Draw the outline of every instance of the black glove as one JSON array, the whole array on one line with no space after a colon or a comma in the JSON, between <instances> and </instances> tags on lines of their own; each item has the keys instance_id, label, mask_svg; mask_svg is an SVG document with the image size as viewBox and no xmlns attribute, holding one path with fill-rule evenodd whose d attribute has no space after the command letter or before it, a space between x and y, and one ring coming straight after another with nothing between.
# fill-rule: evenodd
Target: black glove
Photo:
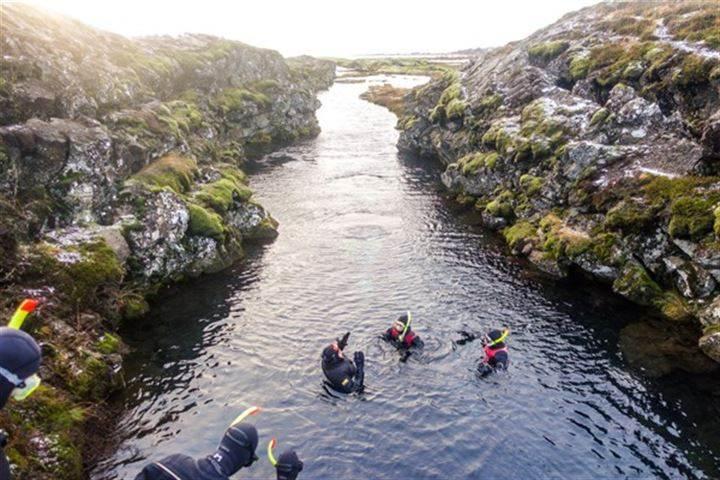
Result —
<instances>
[{"instance_id":1,"label":"black glove","mask_svg":"<svg viewBox=\"0 0 720 480\"><path fill-rule=\"evenodd\" d=\"M277 480L295 480L304 467L303 462L300 460L295 451L291 450L285 450L278 458L276 466Z\"/></svg>"},{"instance_id":2,"label":"black glove","mask_svg":"<svg viewBox=\"0 0 720 480\"><path fill-rule=\"evenodd\" d=\"M350 332L346 332L342 338L337 340L338 346L340 350L344 350L346 348L350 334Z\"/></svg>"},{"instance_id":3,"label":"black glove","mask_svg":"<svg viewBox=\"0 0 720 480\"><path fill-rule=\"evenodd\" d=\"M355 383L355 390L359 392L363 390L364 386L364 353L361 351L359 351L354 353L354 362L356 366Z\"/></svg>"}]
</instances>

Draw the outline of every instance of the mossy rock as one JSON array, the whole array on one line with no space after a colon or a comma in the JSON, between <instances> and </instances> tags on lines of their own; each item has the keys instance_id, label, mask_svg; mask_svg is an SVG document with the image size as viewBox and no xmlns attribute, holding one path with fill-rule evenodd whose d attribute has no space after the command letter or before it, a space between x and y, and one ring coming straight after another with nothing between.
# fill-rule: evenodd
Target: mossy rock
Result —
<instances>
[{"instance_id":1,"label":"mossy rock","mask_svg":"<svg viewBox=\"0 0 720 480\"><path fill-rule=\"evenodd\" d=\"M540 61L538 62L546 63L554 59L568 49L570 44L566 41L550 41L531 46L528 50L528 54L531 61Z\"/></svg>"},{"instance_id":2,"label":"mossy rock","mask_svg":"<svg viewBox=\"0 0 720 480\"><path fill-rule=\"evenodd\" d=\"M184 193L190 190L194 182L194 179L197 173L197 165L196 161L190 158L176 155L167 155L150 164L129 179L132 181L160 188L168 187L178 193Z\"/></svg>"},{"instance_id":3,"label":"mossy rock","mask_svg":"<svg viewBox=\"0 0 720 480\"><path fill-rule=\"evenodd\" d=\"M230 178L226 177L211 183L205 184L192 197L221 215L228 211L235 201L242 202L249 200L252 195L252 190L244 184Z\"/></svg>"},{"instance_id":4,"label":"mossy rock","mask_svg":"<svg viewBox=\"0 0 720 480\"><path fill-rule=\"evenodd\" d=\"M649 227L655 221L655 215L652 209L648 206L635 199L627 199L621 201L608 211L605 220L605 227L610 230L620 230L628 232L636 232L641 231Z\"/></svg>"},{"instance_id":5,"label":"mossy rock","mask_svg":"<svg viewBox=\"0 0 720 480\"><path fill-rule=\"evenodd\" d=\"M239 111L243 111L246 107L246 103L250 102L266 109L271 104L269 97L263 93L250 90L246 88L229 88L221 91L215 98L215 103L224 114Z\"/></svg>"},{"instance_id":6,"label":"mossy rock","mask_svg":"<svg viewBox=\"0 0 720 480\"><path fill-rule=\"evenodd\" d=\"M188 231L190 235L209 237L221 242L224 240L224 230L222 218L216 213L194 203L188 203L189 220Z\"/></svg>"},{"instance_id":7,"label":"mossy rock","mask_svg":"<svg viewBox=\"0 0 720 480\"><path fill-rule=\"evenodd\" d=\"M613 290L634 302L646 306L655 306L660 299L662 299L663 291L642 266L634 262L629 262L623 269L620 275L613 284Z\"/></svg>"},{"instance_id":8,"label":"mossy rock","mask_svg":"<svg viewBox=\"0 0 720 480\"><path fill-rule=\"evenodd\" d=\"M590 69L590 60L588 56L579 55L572 58L569 65L569 71L570 75L573 80L578 80L586 78Z\"/></svg>"},{"instance_id":9,"label":"mossy rock","mask_svg":"<svg viewBox=\"0 0 720 480\"><path fill-rule=\"evenodd\" d=\"M529 239L536 238L537 236L537 227L530 222L525 220L522 220L517 222L513 225L504 229L503 231L503 235L508 245L513 249L522 245Z\"/></svg>"},{"instance_id":10,"label":"mossy rock","mask_svg":"<svg viewBox=\"0 0 720 480\"><path fill-rule=\"evenodd\" d=\"M91 242L61 249L53 245L43 243L33 246L29 253L31 261L29 275L40 277L54 286L73 308L86 308L101 307L105 298L112 296L112 292L118 291L125 272L116 254L103 239L97 239ZM106 314L112 313L107 310Z\"/></svg>"},{"instance_id":11,"label":"mossy rock","mask_svg":"<svg viewBox=\"0 0 720 480\"><path fill-rule=\"evenodd\" d=\"M462 118L464 116L467 105L465 102L459 99L454 99L449 102L445 108L446 113L448 119L453 120Z\"/></svg>"},{"instance_id":12,"label":"mossy rock","mask_svg":"<svg viewBox=\"0 0 720 480\"><path fill-rule=\"evenodd\" d=\"M610 114L609 110L605 108L599 108L592 116L590 122L590 126L598 126L603 124Z\"/></svg>"},{"instance_id":13,"label":"mossy rock","mask_svg":"<svg viewBox=\"0 0 720 480\"><path fill-rule=\"evenodd\" d=\"M507 219L512 219L515 215L512 203L514 197L512 193L508 191L504 191L494 199L487 204L484 209L486 213L494 217L499 217Z\"/></svg>"},{"instance_id":14,"label":"mossy rock","mask_svg":"<svg viewBox=\"0 0 720 480\"><path fill-rule=\"evenodd\" d=\"M683 60L678 71L672 76L673 83L681 87L687 87L695 85L708 84L711 71L718 65L718 61L713 59L709 59L693 54L688 54Z\"/></svg>"},{"instance_id":15,"label":"mossy rock","mask_svg":"<svg viewBox=\"0 0 720 480\"><path fill-rule=\"evenodd\" d=\"M682 296L675 292L666 292L655 301L655 305L666 318L678 322L684 322L692 320L695 314L692 308Z\"/></svg>"},{"instance_id":16,"label":"mossy rock","mask_svg":"<svg viewBox=\"0 0 720 480\"><path fill-rule=\"evenodd\" d=\"M108 355L109 354L118 353L120 350L122 345L120 339L116 336L106 331L98 340L96 344L96 348L100 353Z\"/></svg>"},{"instance_id":17,"label":"mossy rock","mask_svg":"<svg viewBox=\"0 0 720 480\"><path fill-rule=\"evenodd\" d=\"M715 203L711 200L695 197L697 196L686 196L678 198L674 201L671 207L671 218L669 226L669 231L670 235L676 238L690 238L694 240L699 240L714 229L715 217L713 210Z\"/></svg>"},{"instance_id":18,"label":"mossy rock","mask_svg":"<svg viewBox=\"0 0 720 480\"><path fill-rule=\"evenodd\" d=\"M457 163L458 168L460 168L463 175L472 175L477 173L479 169L484 168L492 169L495 167L498 157L497 152L475 152L462 157Z\"/></svg>"},{"instance_id":19,"label":"mossy rock","mask_svg":"<svg viewBox=\"0 0 720 480\"><path fill-rule=\"evenodd\" d=\"M540 192L544 184L544 178L535 176L528 174L524 174L519 179L521 187L525 193L529 196L533 196Z\"/></svg>"},{"instance_id":20,"label":"mossy rock","mask_svg":"<svg viewBox=\"0 0 720 480\"><path fill-rule=\"evenodd\" d=\"M111 370L109 365L100 359L92 356L88 355L83 362L80 371L71 380L69 385L71 392L80 398L98 401L103 400L107 395L110 390L111 384Z\"/></svg>"}]
</instances>

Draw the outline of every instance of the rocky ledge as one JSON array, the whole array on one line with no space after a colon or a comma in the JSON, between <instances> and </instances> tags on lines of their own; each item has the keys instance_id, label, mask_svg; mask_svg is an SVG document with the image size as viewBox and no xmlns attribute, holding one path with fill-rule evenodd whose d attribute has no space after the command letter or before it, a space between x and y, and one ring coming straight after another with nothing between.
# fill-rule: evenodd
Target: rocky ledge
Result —
<instances>
[{"instance_id":1,"label":"rocky ledge","mask_svg":"<svg viewBox=\"0 0 720 480\"><path fill-rule=\"evenodd\" d=\"M513 252L525 256L545 272L562 277L578 271L610 285L614 291L671 321L688 324L704 354L720 363L720 124L720 14L715 3L688 2L612 3L596 5L570 14L528 38L499 48L484 50L460 73L449 73L405 95L405 115L399 119L399 148L442 161L446 168L442 180L460 202L481 212L485 225L501 231Z\"/></svg>"},{"instance_id":2,"label":"rocky ledge","mask_svg":"<svg viewBox=\"0 0 720 480\"><path fill-rule=\"evenodd\" d=\"M242 167L246 158L258 156L290 142L318 135L316 91L329 87L334 80L335 64L307 57L285 59L278 53L211 36L156 37L131 40L23 5L4 4L0 6L0 50L0 224L0 312L8 315L23 296L43 297L44 308L26 328L42 343L44 386L31 399L0 414L0 427L9 431L11 441L6 449L18 478L49 479L85 478L84 468L98 451L107 412L102 403L118 384L124 346L114 331L121 321L131 321L147 312L147 298L167 283L225 268L242 256L245 242L272 239L277 235L277 222L254 200Z\"/></svg>"}]
</instances>

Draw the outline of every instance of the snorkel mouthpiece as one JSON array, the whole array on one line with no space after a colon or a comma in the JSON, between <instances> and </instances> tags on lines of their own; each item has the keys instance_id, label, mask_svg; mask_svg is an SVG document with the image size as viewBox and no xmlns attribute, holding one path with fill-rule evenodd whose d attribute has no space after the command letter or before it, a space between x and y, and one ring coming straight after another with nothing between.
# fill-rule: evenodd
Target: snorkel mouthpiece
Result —
<instances>
[{"instance_id":1,"label":"snorkel mouthpiece","mask_svg":"<svg viewBox=\"0 0 720 480\"><path fill-rule=\"evenodd\" d=\"M248 416L255 415L261 411L260 407L254 406L248 408L244 411L231 423L230 427L233 427L244 421Z\"/></svg>"}]
</instances>

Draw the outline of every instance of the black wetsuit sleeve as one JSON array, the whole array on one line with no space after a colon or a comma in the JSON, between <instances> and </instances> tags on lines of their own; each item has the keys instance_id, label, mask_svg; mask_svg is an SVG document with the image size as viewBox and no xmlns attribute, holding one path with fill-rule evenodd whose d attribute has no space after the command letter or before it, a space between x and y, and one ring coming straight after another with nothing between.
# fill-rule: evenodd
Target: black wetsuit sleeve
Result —
<instances>
[{"instance_id":1,"label":"black wetsuit sleeve","mask_svg":"<svg viewBox=\"0 0 720 480\"><path fill-rule=\"evenodd\" d=\"M383 339L387 341L391 341L392 339L392 327L387 330L386 330L382 336Z\"/></svg>"},{"instance_id":2,"label":"black wetsuit sleeve","mask_svg":"<svg viewBox=\"0 0 720 480\"><path fill-rule=\"evenodd\" d=\"M411 346L417 348L422 348L424 345L424 341L418 336L416 336L413 340L413 342Z\"/></svg>"},{"instance_id":3,"label":"black wetsuit sleeve","mask_svg":"<svg viewBox=\"0 0 720 480\"><path fill-rule=\"evenodd\" d=\"M354 354L354 358L356 366L356 370L354 378L354 383L353 387L354 391L361 391L364 387L364 353L361 351Z\"/></svg>"},{"instance_id":4,"label":"black wetsuit sleeve","mask_svg":"<svg viewBox=\"0 0 720 480\"><path fill-rule=\"evenodd\" d=\"M4 452L1 448L0 451L0 480L10 480L10 473L9 464Z\"/></svg>"}]
</instances>

